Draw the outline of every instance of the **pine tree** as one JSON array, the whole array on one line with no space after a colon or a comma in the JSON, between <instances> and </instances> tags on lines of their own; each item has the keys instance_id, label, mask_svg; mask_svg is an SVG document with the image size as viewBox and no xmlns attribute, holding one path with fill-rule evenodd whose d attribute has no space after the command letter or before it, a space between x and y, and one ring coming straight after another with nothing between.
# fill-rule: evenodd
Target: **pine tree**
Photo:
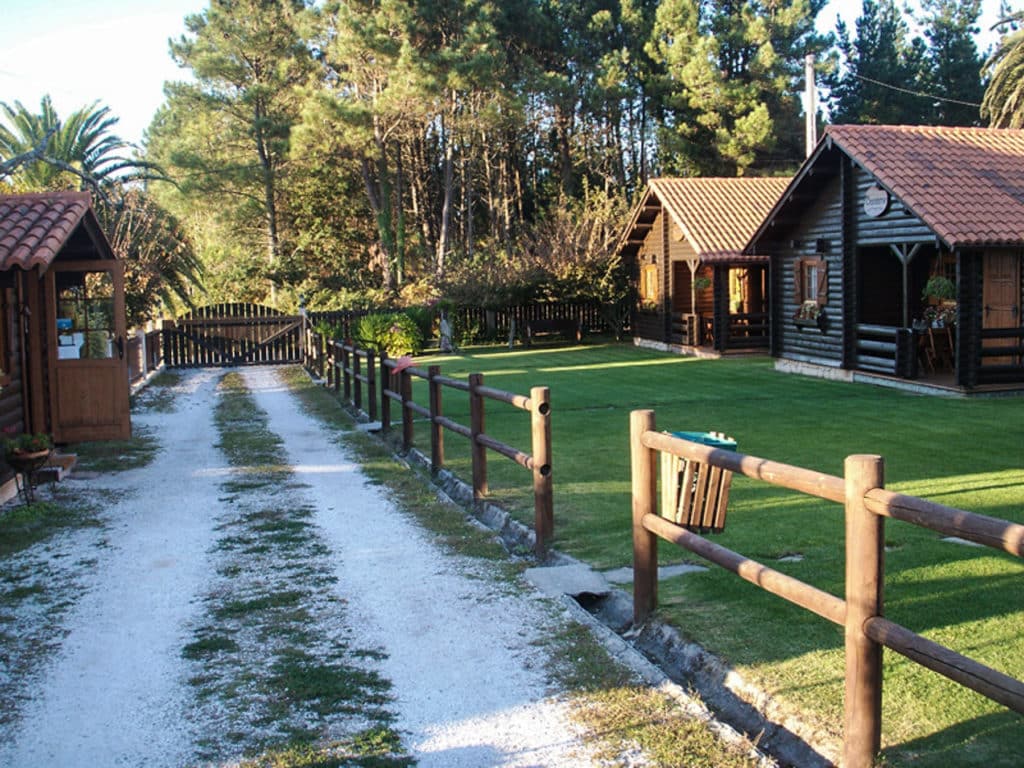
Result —
<instances>
[{"instance_id":1,"label":"pine tree","mask_svg":"<svg viewBox=\"0 0 1024 768\"><path fill-rule=\"evenodd\" d=\"M802 80L804 54L822 51L826 41L814 33L814 19L825 3L821 0L793 0L767 6L752 0L666 0L659 5L648 52L665 70L664 95L667 113L662 138L676 160L662 159L673 172L685 174L727 174L792 165L802 157L800 144L798 83Z\"/></svg>"},{"instance_id":2,"label":"pine tree","mask_svg":"<svg viewBox=\"0 0 1024 768\"><path fill-rule=\"evenodd\" d=\"M922 7L926 15L922 21L929 47L920 79L922 90L946 100L935 100L928 121L938 125L976 125L980 123L979 105L984 92L980 74L983 63L974 38L979 32L978 21L981 11L981 0L923 0Z\"/></svg>"},{"instance_id":3,"label":"pine tree","mask_svg":"<svg viewBox=\"0 0 1024 768\"><path fill-rule=\"evenodd\" d=\"M150 149L181 178L183 193L201 196L208 206L213 199L233 221L235 233L261 229L267 266L272 269L282 253L281 176L286 170L291 130L300 116L297 88L308 83L314 71L313 56L301 33L310 16L304 0L212 0L206 11L186 17L187 34L169 44L173 58L181 67L191 69L196 81L167 84L168 101L150 128Z\"/></svg>"},{"instance_id":4,"label":"pine tree","mask_svg":"<svg viewBox=\"0 0 1024 768\"><path fill-rule=\"evenodd\" d=\"M919 74L923 67L926 45L920 38L908 40L909 28L894 0L863 0L862 15L856 20L856 37L851 40L846 24L840 20L837 26L838 46L842 59L842 69L830 79L830 109L834 123L920 124L927 121L930 105L926 99L910 96L905 92L920 90Z\"/></svg>"}]
</instances>

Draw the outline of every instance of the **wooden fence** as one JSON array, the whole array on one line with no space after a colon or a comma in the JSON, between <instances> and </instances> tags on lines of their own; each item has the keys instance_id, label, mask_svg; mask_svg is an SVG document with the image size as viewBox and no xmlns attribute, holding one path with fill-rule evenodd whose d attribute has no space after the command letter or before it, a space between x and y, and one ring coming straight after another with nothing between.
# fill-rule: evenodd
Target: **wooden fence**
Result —
<instances>
[{"instance_id":1,"label":"wooden fence","mask_svg":"<svg viewBox=\"0 0 1024 768\"><path fill-rule=\"evenodd\" d=\"M129 376L129 381L133 383L139 381L158 368L163 362L162 330L156 330L148 331L138 330L129 333L126 348L126 358L128 362Z\"/></svg>"},{"instance_id":2,"label":"wooden fence","mask_svg":"<svg viewBox=\"0 0 1024 768\"><path fill-rule=\"evenodd\" d=\"M487 451L491 450L512 460L532 473L534 500L535 553L543 560L553 533L553 497L550 394L548 387L532 387L529 397L485 386L483 374L473 373L464 381L442 376L440 366L434 365L425 370L407 364L408 360L397 360L342 342L326 339L311 329L306 334L304 365L328 383L347 402L362 410L365 385L367 415L374 421L379 412L382 432L387 433L392 429L392 401L399 404L403 452L413 448L416 416L426 418L430 425L430 454L432 472L439 472L445 466L444 431L449 431L470 440L473 497L476 502L488 495ZM489 400L504 403L528 412L531 420L531 450L530 454L500 441L485 432L485 403ZM469 394L470 425L461 424L445 416L443 409L443 392L445 388ZM428 404L420 404L413 400L413 381L416 377L428 383Z\"/></svg>"},{"instance_id":3,"label":"wooden fence","mask_svg":"<svg viewBox=\"0 0 1024 768\"><path fill-rule=\"evenodd\" d=\"M181 317L163 322L163 353L166 364L171 367L224 366L251 364L269 364L297 362L301 359L300 346L303 317L295 315L286 315L266 306L244 303L230 303L199 308Z\"/></svg>"},{"instance_id":4,"label":"wooden fence","mask_svg":"<svg viewBox=\"0 0 1024 768\"><path fill-rule=\"evenodd\" d=\"M655 609L657 600L657 542L659 538L677 544L733 572L757 586L845 628L846 670L844 768L870 768L881 746L882 646L887 647L1017 712L1024 713L1024 683L959 654L883 618L884 517L893 518L1024 557L1024 525L968 512L883 490L883 460L877 456L857 455L846 458L844 478L701 445L656 431L654 411L640 409L631 414L634 575L634 620L638 625ZM845 505L846 573L845 600L839 598L714 543L657 513L657 462L662 452Z\"/></svg>"}]
</instances>

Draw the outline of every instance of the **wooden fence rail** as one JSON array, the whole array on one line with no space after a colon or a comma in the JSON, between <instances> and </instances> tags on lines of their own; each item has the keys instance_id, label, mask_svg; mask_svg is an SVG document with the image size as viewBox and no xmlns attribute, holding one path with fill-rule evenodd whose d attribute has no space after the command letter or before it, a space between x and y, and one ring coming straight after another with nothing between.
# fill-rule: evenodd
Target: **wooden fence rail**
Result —
<instances>
[{"instance_id":1,"label":"wooden fence rail","mask_svg":"<svg viewBox=\"0 0 1024 768\"><path fill-rule=\"evenodd\" d=\"M487 466L487 451L491 450L512 460L532 473L534 498L535 552L540 559L544 557L553 533L553 487L551 461L550 393L548 387L532 387L529 397L485 386L483 373L472 373L465 382L440 375L440 366L432 365L426 370L405 365L381 355L380 362L382 407L381 412L382 431L388 432L391 427L391 401L400 403L403 450L410 450L414 437L414 419L418 414L430 422L431 468L435 473L445 467L444 432L449 431L470 440L471 449L473 500L482 500L488 493ZM487 434L485 428L485 404L487 400L505 403L531 414L531 453L502 442ZM443 414L443 392L445 388L468 393L470 417L468 426L454 421ZM424 406L412 400L412 378L426 379L428 386L428 405Z\"/></svg>"},{"instance_id":2,"label":"wooden fence rail","mask_svg":"<svg viewBox=\"0 0 1024 768\"><path fill-rule=\"evenodd\" d=\"M441 375L440 366L432 365L426 370L408 365L408 360L395 360L358 347L351 343L325 339L308 325L304 337L303 364L334 388L345 401L366 412L372 421L380 417L382 431L386 433L392 429L392 402L399 403L403 452L412 449L415 435L414 420L418 416L428 420L430 427L430 454L432 471L439 472L445 465L444 432L451 432L469 440L471 449L473 500L480 501L488 494L487 451L491 450L512 460L532 473L534 498L535 553L543 559L553 534L553 499L550 392L547 387L532 387L529 397L485 386L482 373L472 373L466 382ZM488 399L507 404L531 414L531 449L529 453L496 439L485 431L485 403ZM461 424L444 415L443 394L445 389L467 393L469 398L470 425ZM412 384L416 377L428 383L428 401L425 405L414 401Z\"/></svg>"},{"instance_id":3,"label":"wooden fence rail","mask_svg":"<svg viewBox=\"0 0 1024 768\"><path fill-rule=\"evenodd\" d=\"M882 652L884 646L1015 711L1024 714L1024 683L935 643L883 617L884 520L887 516L1024 557L1024 526L883 490L883 460L877 456L854 455L847 458L843 478L702 445L656 432L654 411L640 410L631 414L634 575L634 621L641 624L657 604L657 539L673 542L731 571L762 588L844 627L846 650L846 685L843 765L847 768L870 768L881 746ZM830 594L713 543L673 522L657 510L657 463L662 452L845 505L846 553L845 600Z\"/></svg>"}]
</instances>

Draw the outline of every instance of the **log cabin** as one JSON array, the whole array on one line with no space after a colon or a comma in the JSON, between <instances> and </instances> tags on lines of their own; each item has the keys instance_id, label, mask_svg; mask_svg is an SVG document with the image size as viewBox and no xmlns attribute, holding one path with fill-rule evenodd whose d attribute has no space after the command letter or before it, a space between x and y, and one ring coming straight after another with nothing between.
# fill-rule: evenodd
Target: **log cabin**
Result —
<instances>
[{"instance_id":1,"label":"log cabin","mask_svg":"<svg viewBox=\"0 0 1024 768\"><path fill-rule=\"evenodd\" d=\"M1024 388L1024 336L1021 313L1024 237L1024 130L863 125L830 127L743 250L745 255L769 260L772 322L771 350L779 368L849 380L862 379L964 393Z\"/></svg>"},{"instance_id":2,"label":"log cabin","mask_svg":"<svg viewBox=\"0 0 1024 768\"><path fill-rule=\"evenodd\" d=\"M56 192L25 195L0 196L0 429L0 434L50 433L56 443L130 438L129 391L125 341L124 283L122 262L115 256L99 224L88 192ZM0 472L0 481L9 479L11 471L5 467Z\"/></svg>"},{"instance_id":3,"label":"log cabin","mask_svg":"<svg viewBox=\"0 0 1024 768\"><path fill-rule=\"evenodd\" d=\"M638 297L633 318L634 340L636 344L692 354L715 354L742 349L767 349L769 341L768 284L767 256L742 254L742 249L787 186L789 178L660 178L650 180L619 241L619 254L631 266Z\"/></svg>"}]
</instances>

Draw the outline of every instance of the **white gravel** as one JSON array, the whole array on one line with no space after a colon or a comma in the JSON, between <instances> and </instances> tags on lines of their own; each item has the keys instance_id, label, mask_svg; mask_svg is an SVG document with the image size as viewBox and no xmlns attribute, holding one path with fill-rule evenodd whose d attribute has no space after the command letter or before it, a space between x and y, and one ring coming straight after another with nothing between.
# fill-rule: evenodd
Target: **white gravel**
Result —
<instances>
[{"instance_id":1,"label":"white gravel","mask_svg":"<svg viewBox=\"0 0 1024 768\"><path fill-rule=\"evenodd\" d=\"M146 468L89 480L110 499L108 548L91 547L80 556L97 558L97 565L86 583L86 592L64 619L65 639L37 680L28 681L32 697L21 713L19 726L0 748L0 766L172 766L185 764L192 752L192 736L183 717L188 710L190 693L182 678L181 648L186 641L186 623L194 611L191 600L203 583L206 551L212 535L210 509L216 502L216 482L198 476L196 469L222 462L210 439L214 375L207 373L190 378L191 390L177 417L153 415L141 420L161 430L164 456Z\"/></svg>"},{"instance_id":2,"label":"white gravel","mask_svg":"<svg viewBox=\"0 0 1024 768\"><path fill-rule=\"evenodd\" d=\"M350 458L279 384L273 368L247 368L243 374L258 403L270 416L270 429L282 438L297 480L308 487L295 491L318 510L316 519L332 557L338 581L334 588L346 604L355 643L385 652L379 671L394 684L396 724L407 750L425 766L576 766L588 764L587 750L567 717L565 704L548 692L543 668L546 651L535 642L554 632L565 616L535 594L492 580L479 563L442 552L364 476ZM193 761L202 725L189 723L191 692L182 655L211 579L207 552L216 539L214 524L226 461L216 448L212 417L218 371L200 371L185 377L174 414L149 413L135 419L156 429L164 450L149 467L86 481L110 494L108 547L97 549L94 538L83 537L83 551L69 556L99 558L82 595L62 619L65 636L56 652L24 685L31 698L21 706L9 701L0 706L20 707L12 727L0 731L0 766L183 766Z\"/></svg>"}]
</instances>

